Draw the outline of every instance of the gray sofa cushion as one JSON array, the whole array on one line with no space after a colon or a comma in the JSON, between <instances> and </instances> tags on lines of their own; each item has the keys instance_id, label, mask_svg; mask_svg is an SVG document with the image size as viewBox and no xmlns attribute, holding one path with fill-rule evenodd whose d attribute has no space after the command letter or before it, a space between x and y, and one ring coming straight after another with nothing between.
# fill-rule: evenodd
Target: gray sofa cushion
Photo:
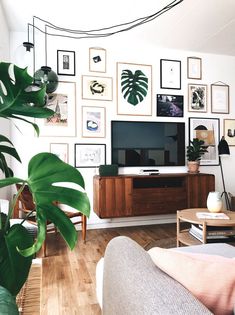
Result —
<instances>
[{"instance_id":1,"label":"gray sofa cushion","mask_svg":"<svg viewBox=\"0 0 235 315\"><path fill-rule=\"evenodd\" d=\"M156 267L152 261L148 253L135 242L129 238L120 236L111 240L107 246L104 258L103 299L103 315L150 315L195 314L213 314L203 305L187 290L180 284Z\"/></svg>"}]
</instances>

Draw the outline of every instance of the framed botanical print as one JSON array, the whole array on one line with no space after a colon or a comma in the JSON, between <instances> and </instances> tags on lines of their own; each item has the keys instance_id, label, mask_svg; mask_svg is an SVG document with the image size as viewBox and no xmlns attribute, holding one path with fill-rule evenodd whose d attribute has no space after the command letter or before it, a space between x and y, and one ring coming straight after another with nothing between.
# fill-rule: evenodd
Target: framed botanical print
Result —
<instances>
[{"instance_id":1,"label":"framed botanical print","mask_svg":"<svg viewBox=\"0 0 235 315\"><path fill-rule=\"evenodd\" d=\"M75 76L75 65L76 67L75 60L75 51L69 51L61 50L57 50L57 74L60 75L71 76Z\"/></svg>"},{"instance_id":2,"label":"framed botanical print","mask_svg":"<svg viewBox=\"0 0 235 315\"><path fill-rule=\"evenodd\" d=\"M187 60L187 78L190 79L196 79L201 80L202 78L202 59L197 57L188 57Z\"/></svg>"},{"instance_id":3,"label":"framed botanical print","mask_svg":"<svg viewBox=\"0 0 235 315\"><path fill-rule=\"evenodd\" d=\"M102 48L92 47L90 48L89 49L89 71L92 72L101 72L105 73L106 71L106 50Z\"/></svg>"},{"instance_id":4,"label":"framed botanical print","mask_svg":"<svg viewBox=\"0 0 235 315\"><path fill-rule=\"evenodd\" d=\"M211 84L211 112L214 113L219 113L228 114L229 112L229 86L225 84L219 83L213 83L215 84Z\"/></svg>"},{"instance_id":5,"label":"framed botanical print","mask_svg":"<svg viewBox=\"0 0 235 315\"><path fill-rule=\"evenodd\" d=\"M105 113L105 109L104 107L84 106L82 108L82 136L84 137L101 138L105 137L105 118L106 120Z\"/></svg>"},{"instance_id":6,"label":"framed botanical print","mask_svg":"<svg viewBox=\"0 0 235 315\"><path fill-rule=\"evenodd\" d=\"M152 66L150 65L127 63L118 62L117 65L117 115L133 115L152 116Z\"/></svg>"},{"instance_id":7,"label":"framed botanical print","mask_svg":"<svg viewBox=\"0 0 235 315\"><path fill-rule=\"evenodd\" d=\"M188 110L192 112L207 112L207 85L199 84L188 84L188 106L189 106Z\"/></svg>"},{"instance_id":8,"label":"framed botanical print","mask_svg":"<svg viewBox=\"0 0 235 315\"><path fill-rule=\"evenodd\" d=\"M224 135L225 139L227 142L229 146L235 146L235 119L224 119Z\"/></svg>"},{"instance_id":9,"label":"framed botanical print","mask_svg":"<svg viewBox=\"0 0 235 315\"><path fill-rule=\"evenodd\" d=\"M60 81L58 87L54 93L48 94L48 98L46 107L53 110L55 112L53 116L48 118L42 119L34 119L40 129L40 136L68 137L72 137L76 136L76 83L74 82Z\"/></svg>"},{"instance_id":10,"label":"framed botanical print","mask_svg":"<svg viewBox=\"0 0 235 315\"><path fill-rule=\"evenodd\" d=\"M201 165L219 165L218 145L220 137L219 126L219 119L215 118L196 118L190 117L189 120L189 139L192 140L193 138L197 138L204 141L204 145L206 148L208 152L203 155L200 162Z\"/></svg>"},{"instance_id":11,"label":"framed botanical print","mask_svg":"<svg viewBox=\"0 0 235 315\"><path fill-rule=\"evenodd\" d=\"M106 145L104 144L75 144L75 166L76 168L87 167L97 167L101 165L106 164Z\"/></svg>"},{"instance_id":12,"label":"framed botanical print","mask_svg":"<svg viewBox=\"0 0 235 315\"><path fill-rule=\"evenodd\" d=\"M160 88L165 89L181 89L181 61L177 60L160 59Z\"/></svg>"},{"instance_id":13,"label":"framed botanical print","mask_svg":"<svg viewBox=\"0 0 235 315\"><path fill-rule=\"evenodd\" d=\"M94 100L111 101L113 97L113 82L112 77L107 77L93 76L83 75L82 78L82 98L85 99Z\"/></svg>"}]
</instances>

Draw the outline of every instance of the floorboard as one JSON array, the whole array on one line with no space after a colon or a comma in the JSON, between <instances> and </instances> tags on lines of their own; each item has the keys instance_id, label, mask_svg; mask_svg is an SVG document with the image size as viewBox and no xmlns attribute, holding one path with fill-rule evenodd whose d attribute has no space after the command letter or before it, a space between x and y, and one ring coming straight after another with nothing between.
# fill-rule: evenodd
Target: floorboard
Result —
<instances>
[{"instance_id":1,"label":"floorboard","mask_svg":"<svg viewBox=\"0 0 235 315\"><path fill-rule=\"evenodd\" d=\"M112 238L120 235L124 235L133 239L143 247L147 244L164 238L173 237L176 235L176 224L163 224L159 225L130 227L93 230L88 230L86 243L82 243L81 232L78 232L79 240L76 248L72 251L69 250L64 241L59 234L52 234L48 236L47 257L43 259L42 290L41 315L96 315L100 315L101 313L96 297L95 284L95 275L96 265L98 261L103 255L107 244Z\"/></svg>"}]
</instances>

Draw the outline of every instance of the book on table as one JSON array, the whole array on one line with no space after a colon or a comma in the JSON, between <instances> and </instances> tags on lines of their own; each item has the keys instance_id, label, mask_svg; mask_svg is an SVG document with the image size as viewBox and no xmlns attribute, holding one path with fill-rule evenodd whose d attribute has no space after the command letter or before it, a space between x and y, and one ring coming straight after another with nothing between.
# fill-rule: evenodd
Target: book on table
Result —
<instances>
[{"instance_id":1,"label":"book on table","mask_svg":"<svg viewBox=\"0 0 235 315\"><path fill-rule=\"evenodd\" d=\"M221 240L221 241L229 239L235 236L235 229L232 227L225 227L207 226L206 229L206 239L209 240ZM203 227L204 226L200 225L191 224L191 229L190 227L189 233L201 241L203 240Z\"/></svg>"}]
</instances>

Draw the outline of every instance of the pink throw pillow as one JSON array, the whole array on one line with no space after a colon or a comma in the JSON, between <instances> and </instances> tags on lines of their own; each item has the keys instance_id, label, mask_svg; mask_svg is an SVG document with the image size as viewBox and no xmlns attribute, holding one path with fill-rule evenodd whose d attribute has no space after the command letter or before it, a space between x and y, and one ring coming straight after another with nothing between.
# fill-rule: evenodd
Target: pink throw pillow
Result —
<instances>
[{"instance_id":1,"label":"pink throw pillow","mask_svg":"<svg viewBox=\"0 0 235 315\"><path fill-rule=\"evenodd\" d=\"M161 269L184 286L186 288L196 297L212 312L217 315L232 315L235 303L235 262L233 259L215 255L211 255L190 253L177 252L172 250L155 247L148 251L154 263Z\"/></svg>"}]
</instances>

